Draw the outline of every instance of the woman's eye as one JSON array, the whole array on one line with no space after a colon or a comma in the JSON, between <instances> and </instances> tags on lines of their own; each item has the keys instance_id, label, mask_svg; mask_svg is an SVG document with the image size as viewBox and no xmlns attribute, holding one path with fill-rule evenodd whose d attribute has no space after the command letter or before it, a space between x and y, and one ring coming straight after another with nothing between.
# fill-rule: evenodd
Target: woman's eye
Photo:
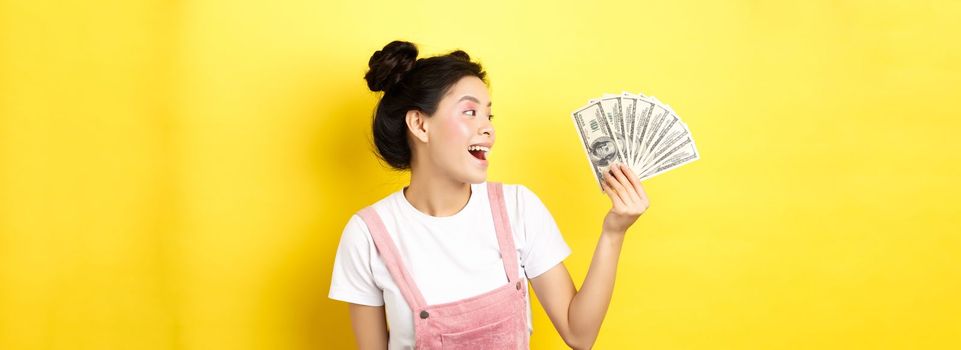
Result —
<instances>
[{"instance_id":1,"label":"woman's eye","mask_svg":"<svg viewBox=\"0 0 961 350\"><path fill-rule=\"evenodd\" d=\"M476 116L476 110L468 110L464 112L470 116Z\"/></svg>"},{"instance_id":2,"label":"woman's eye","mask_svg":"<svg viewBox=\"0 0 961 350\"><path fill-rule=\"evenodd\" d=\"M494 116L492 113L490 116L489 114L489 120L493 120Z\"/></svg>"}]
</instances>

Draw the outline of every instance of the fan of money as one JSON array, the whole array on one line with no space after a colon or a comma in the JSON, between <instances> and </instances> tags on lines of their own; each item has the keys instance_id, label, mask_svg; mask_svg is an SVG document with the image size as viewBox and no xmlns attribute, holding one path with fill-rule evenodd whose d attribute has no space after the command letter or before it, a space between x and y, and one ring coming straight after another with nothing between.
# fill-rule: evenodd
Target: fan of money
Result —
<instances>
[{"instance_id":1,"label":"fan of money","mask_svg":"<svg viewBox=\"0 0 961 350\"><path fill-rule=\"evenodd\" d=\"M699 159L699 154L686 124L682 122L672 108L653 97L640 94L623 93L619 95L606 94L598 98L590 100L588 104L572 112L572 118L599 186L603 180L603 176L614 163L623 163L628 165L641 180L645 180L670 170Z\"/></svg>"}]
</instances>

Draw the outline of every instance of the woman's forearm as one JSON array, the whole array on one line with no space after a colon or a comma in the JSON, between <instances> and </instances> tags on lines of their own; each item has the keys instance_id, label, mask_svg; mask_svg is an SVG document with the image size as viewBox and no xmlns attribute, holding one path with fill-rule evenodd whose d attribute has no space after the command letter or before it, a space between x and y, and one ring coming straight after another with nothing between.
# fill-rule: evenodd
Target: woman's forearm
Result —
<instances>
[{"instance_id":1,"label":"woman's forearm","mask_svg":"<svg viewBox=\"0 0 961 350\"><path fill-rule=\"evenodd\" d=\"M610 303L614 286L617 265L627 230L649 207L649 201L637 177L629 167L623 164L617 164L611 167L612 171L605 173L602 188L611 199L612 207L605 217L602 226L602 231L587 274L580 290L572 297L568 311L568 331L572 340L567 343L578 349L588 349L593 346Z\"/></svg>"},{"instance_id":2,"label":"woman's forearm","mask_svg":"<svg viewBox=\"0 0 961 350\"><path fill-rule=\"evenodd\" d=\"M624 233L610 232L602 232L596 248L587 274L581 288L572 299L568 316L571 332L578 348L588 349L592 347L596 339L610 303L613 291L617 266L625 235Z\"/></svg>"}]
</instances>

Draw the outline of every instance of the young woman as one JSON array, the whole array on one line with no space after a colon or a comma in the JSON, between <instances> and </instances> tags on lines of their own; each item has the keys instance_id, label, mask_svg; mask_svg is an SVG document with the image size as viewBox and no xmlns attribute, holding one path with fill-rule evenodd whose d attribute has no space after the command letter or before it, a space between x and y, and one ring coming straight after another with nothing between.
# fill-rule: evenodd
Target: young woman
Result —
<instances>
[{"instance_id":1,"label":"young woman","mask_svg":"<svg viewBox=\"0 0 961 350\"><path fill-rule=\"evenodd\" d=\"M650 205L637 176L620 163L611 168L602 186L613 205L602 222L599 241L581 290L577 292L563 261L571 252L544 204L525 186L487 182L488 155L496 142L485 72L462 51L417 60L418 50L411 42L394 41L372 55L365 78L371 91L384 91L373 120L373 135L378 155L394 169L411 171L410 184L353 215L345 226L335 259L329 298L348 302L352 326L360 349L527 349L532 329L528 280L557 331L568 345L577 349L592 348L612 297L617 262L626 231Z\"/></svg>"}]
</instances>

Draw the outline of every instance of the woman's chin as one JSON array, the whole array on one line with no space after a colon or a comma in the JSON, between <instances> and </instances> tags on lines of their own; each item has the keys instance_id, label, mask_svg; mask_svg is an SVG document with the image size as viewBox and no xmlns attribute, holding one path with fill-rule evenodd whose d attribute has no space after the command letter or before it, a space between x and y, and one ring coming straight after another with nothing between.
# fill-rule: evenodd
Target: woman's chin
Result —
<instances>
[{"instance_id":1,"label":"woman's chin","mask_svg":"<svg viewBox=\"0 0 961 350\"><path fill-rule=\"evenodd\" d=\"M486 170L483 174L479 175L473 175L469 178L467 182L473 184L479 184L484 182L488 179L487 178Z\"/></svg>"},{"instance_id":2,"label":"woman's chin","mask_svg":"<svg viewBox=\"0 0 961 350\"><path fill-rule=\"evenodd\" d=\"M488 160L471 157L468 164L465 168L466 172L464 174L466 177L465 182L473 184L477 184L485 182L487 178L487 172L489 164Z\"/></svg>"},{"instance_id":3,"label":"woman's chin","mask_svg":"<svg viewBox=\"0 0 961 350\"><path fill-rule=\"evenodd\" d=\"M482 170L476 169L471 169L466 173L463 181L467 183L474 184L479 184L485 182L487 179L487 169Z\"/></svg>"}]
</instances>

